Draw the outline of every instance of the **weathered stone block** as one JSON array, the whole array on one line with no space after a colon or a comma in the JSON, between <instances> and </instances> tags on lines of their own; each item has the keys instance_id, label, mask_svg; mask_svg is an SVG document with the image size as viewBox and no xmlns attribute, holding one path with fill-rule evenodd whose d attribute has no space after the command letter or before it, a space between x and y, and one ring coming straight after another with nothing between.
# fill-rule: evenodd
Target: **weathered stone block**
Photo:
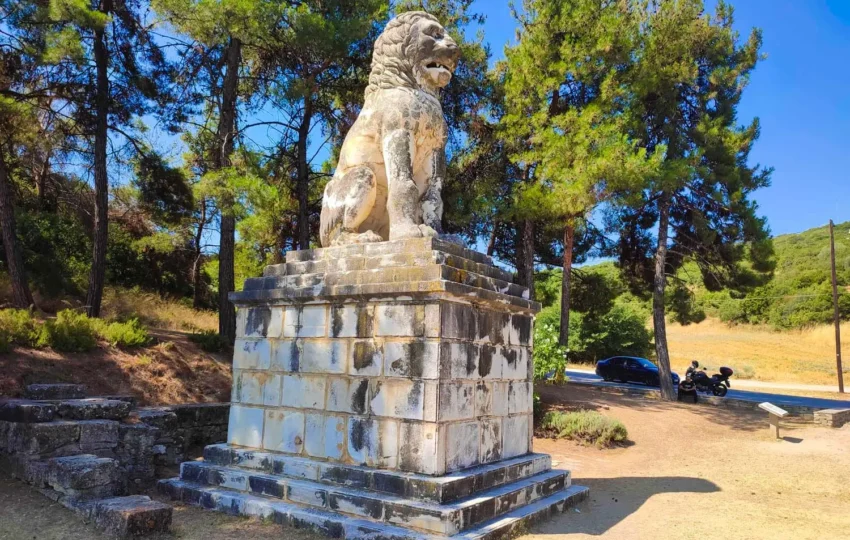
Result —
<instances>
[{"instance_id":1,"label":"weathered stone block","mask_svg":"<svg viewBox=\"0 0 850 540\"><path fill-rule=\"evenodd\" d=\"M306 340L303 345L299 371L307 373L330 373L337 374L346 372L347 362L347 342L339 340L337 341L323 340Z\"/></svg>"},{"instance_id":2,"label":"weathered stone block","mask_svg":"<svg viewBox=\"0 0 850 540\"><path fill-rule=\"evenodd\" d=\"M282 405L287 407L298 408L323 409L325 405L326 378L319 376L308 376L286 375L283 379L283 386Z\"/></svg>"},{"instance_id":3,"label":"weathered stone block","mask_svg":"<svg viewBox=\"0 0 850 540\"><path fill-rule=\"evenodd\" d=\"M305 432L305 415L299 412L275 410L267 410L265 418L265 430L263 440L263 448L269 450L297 454L301 453L304 444Z\"/></svg>"},{"instance_id":4,"label":"weathered stone block","mask_svg":"<svg viewBox=\"0 0 850 540\"><path fill-rule=\"evenodd\" d=\"M120 469L116 460L85 454L79 455L49 459L45 464L42 481L47 486L58 492L73 498L96 498L121 494L125 488Z\"/></svg>"},{"instance_id":5,"label":"weathered stone block","mask_svg":"<svg viewBox=\"0 0 850 540\"><path fill-rule=\"evenodd\" d=\"M233 369L268 369L270 364L270 342L267 340L259 340L237 339L234 344Z\"/></svg>"},{"instance_id":6,"label":"weathered stone block","mask_svg":"<svg viewBox=\"0 0 850 540\"><path fill-rule=\"evenodd\" d=\"M440 313L441 317L441 329L440 336L444 338L465 340L470 342L475 340L477 336L477 311L470 306L456 303L444 303L441 307Z\"/></svg>"},{"instance_id":7,"label":"weathered stone block","mask_svg":"<svg viewBox=\"0 0 850 540\"><path fill-rule=\"evenodd\" d=\"M398 466L400 470L432 475L445 474L446 444L445 437L441 437L439 428L437 423L401 422L399 430L399 455Z\"/></svg>"},{"instance_id":8,"label":"weathered stone block","mask_svg":"<svg viewBox=\"0 0 850 540\"><path fill-rule=\"evenodd\" d=\"M263 397L264 383L267 377L267 372L244 371L234 372L234 379L238 378L236 385L238 392L238 397L235 401L241 403L259 405L263 405Z\"/></svg>"},{"instance_id":9,"label":"weathered stone block","mask_svg":"<svg viewBox=\"0 0 850 540\"><path fill-rule=\"evenodd\" d=\"M442 342L440 352L441 360L441 379L473 379L479 377L479 347L473 343Z\"/></svg>"},{"instance_id":10,"label":"weathered stone block","mask_svg":"<svg viewBox=\"0 0 850 540\"><path fill-rule=\"evenodd\" d=\"M504 418L503 425L502 454L503 458L508 458L521 455L529 452L529 432L531 425L531 415L520 415Z\"/></svg>"},{"instance_id":11,"label":"weathered stone block","mask_svg":"<svg viewBox=\"0 0 850 540\"><path fill-rule=\"evenodd\" d=\"M9 423L8 430L8 448L10 452L34 455L65 455L79 452L80 427L79 422L65 421L54 421L46 423L24 424Z\"/></svg>"},{"instance_id":12,"label":"weathered stone block","mask_svg":"<svg viewBox=\"0 0 850 540\"><path fill-rule=\"evenodd\" d=\"M96 419L119 420L127 417L132 409L132 404L126 401L97 398L86 398L88 399L70 400L61 402L58 407L58 415L64 418L86 420Z\"/></svg>"},{"instance_id":13,"label":"weathered stone block","mask_svg":"<svg viewBox=\"0 0 850 540\"><path fill-rule=\"evenodd\" d=\"M240 337L267 337L272 313L271 308L263 306L262 307L244 308L238 310L237 315L237 335Z\"/></svg>"},{"instance_id":14,"label":"weathered stone block","mask_svg":"<svg viewBox=\"0 0 850 540\"><path fill-rule=\"evenodd\" d=\"M77 384L55 383L48 383L46 384L39 383L27 385L24 394L27 399L38 400L51 400L80 399L86 397L86 389L85 385Z\"/></svg>"},{"instance_id":15,"label":"weathered stone block","mask_svg":"<svg viewBox=\"0 0 850 540\"><path fill-rule=\"evenodd\" d=\"M377 322L376 335L381 336L397 336L412 337L425 335L425 309L424 305L407 304L398 305L386 304L379 304L376 308L376 314Z\"/></svg>"},{"instance_id":16,"label":"weathered stone block","mask_svg":"<svg viewBox=\"0 0 850 540\"><path fill-rule=\"evenodd\" d=\"M515 314L511 316L510 337L510 345L519 346L527 347L532 346L533 330L533 316Z\"/></svg>"},{"instance_id":17,"label":"weathered stone block","mask_svg":"<svg viewBox=\"0 0 850 540\"><path fill-rule=\"evenodd\" d=\"M348 454L355 463L373 467L384 467L395 468L397 464L398 452L398 426L396 422L391 420L380 420L375 418L349 417L347 428L347 446Z\"/></svg>"},{"instance_id":18,"label":"weathered stone block","mask_svg":"<svg viewBox=\"0 0 850 540\"><path fill-rule=\"evenodd\" d=\"M409 341L388 341L383 344L384 371L385 375L395 377L404 377L422 379L437 379L440 375L440 347L438 342L417 339Z\"/></svg>"},{"instance_id":19,"label":"weathered stone block","mask_svg":"<svg viewBox=\"0 0 850 540\"><path fill-rule=\"evenodd\" d=\"M484 419L480 420L480 463L491 463L502 459L502 419L497 417Z\"/></svg>"},{"instance_id":20,"label":"weathered stone block","mask_svg":"<svg viewBox=\"0 0 850 540\"><path fill-rule=\"evenodd\" d=\"M283 331L283 337L325 337L327 334L327 308L323 305L316 306L298 306L300 307L289 306L285 308Z\"/></svg>"},{"instance_id":21,"label":"weathered stone block","mask_svg":"<svg viewBox=\"0 0 850 540\"><path fill-rule=\"evenodd\" d=\"M374 312L374 307L367 304L344 304L331 306L331 337L336 338L359 337L371 337L373 334Z\"/></svg>"},{"instance_id":22,"label":"weathered stone block","mask_svg":"<svg viewBox=\"0 0 850 540\"><path fill-rule=\"evenodd\" d=\"M379 344L374 339L360 339L352 342L351 347L351 357L349 363L349 373L353 375L368 376L377 376L381 374L383 361L383 352Z\"/></svg>"},{"instance_id":23,"label":"weathered stone block","mask_svg":"<svg viewBox=\"0 0 850 540\"><path fill-rule=\"evenodd\" d=\"M292 372L297 372L301 371L301 364L303 341L292 339L286 339L282 340L277 340L273 342L272 349L270 369L275 371Z\"/></svg>"},{"instance_id":24,"label":"weathered stone block","mask_svg":"<svg viewBox=\"0 0 850 540\"><path fill-rule=\"evenodd\" d=\"M264 409L233 404L230 409L230 416L228 428L228 443L257 448L262 446L263 435L264 413Z\"/></svg>"},{"instance_id":25,"label":"weathered stone block","mask_svg":"<svg viewBox=\"0 0 850 540\"><path fill-rule=\"evenodd\" d=\"M512 347L510 348L506 347L502 349L504 355L503 374L501 378L515 380L525 380L528 378L530 359L529 349L525 347L516 348Z\"/></svg>"},{"instance_id":26,"label":"weathered stone block","mask_svg":"<svg viewBox=\"0 0 850 540\"><path fill-rule=\"evenodd\" d=\"M427 383L417 380L389 379L381 381L372 381L371 389L370 412L375 415L400 419L423 420L435 420L437 396L437 385L433 383Z\"/></svg>"},{"instance_id":27,"label":"weathered stone block","mask_svg":"<svg viewBox=\"0 0 850 540\"><path fill-rule=\"evenodd\" d=\"M508 410L509 414L526 413L532 413L533 399L532 384L527 382L510 382L508 396L509 406Z\"/></svg>"},{"instance_id":28,"label":"weathered stone block","mask_svg":"<svg viewBox=\"0 0 850 540\"><path fill-rule=\"evenodd\" d=\"M52 420L56 414L57 408L55 404L24 400L9 400L4 402L0 402L0 421L29 423L48 422Z\"/></svg>"},{"instance_id":29,"label":"weathered stone block","mask_svg":"<svg viewBox=\"0 0 850 540\"><path fill-rule=\"evenodd\" d=\"M344 417L338 416L329 416L317 414L307 414L306 418L305 433L306 438L305 449L306 453L313 457L326 458L339 460L343 457L345 450L346 421Z\"/></svg>"},{"instance_id":30,"label":"weathered stone block","mask_svg":"<svg viewBox=\"0 0 850 540\"><path fill-rule=\"evenodd\" d=\"M478 422L473 421L471 422L465 422L449 424L443 427L446 435L446 471L453 471L470 467L479 463L479 447L480 441L479 426Z\"/></svg>"},{"instance_id":31,"label":"weathered stone block","mask_svg":"<svg viewBox=\"0 0 850 540\"><path fill-rule=\"evenodd\" d=\"M171 525L173 508L167 504L151 500L148 496L135 495L124 497L109 498L94 502L90 511L90 516L96 527L104 531L107 535L121 538L142 536L159 533L167 533Z\"/></svg>"},{"instance_id":32,"label":"weathered stone block","mask_svg":"<svg viewBox=\"0 0 850 540\"><path fill-rule=\"evenodd\" d=\"M328 397L327 410L337 412L341 412L357 414L366 414L369 401L369 379L365 378L352 379L351 378L328 378Z\"/></svg>"},{"instance_id":33,"label":"weathered stone block","mask_svg":"<svg viewBox=\"0 0 850 540\"><path fill-rule=\"evenodd\" d=\"M89 452L103 449L114 448L118 443L118 428L119 424L117 421L103 420L89 420L87 421L79 421L80 433L79 443L82 451Z\"/></svg>"},{"instance_id":34,"label":"weathered stone block","mask_svg":"<svg viewBox=\"0 0 850 540\"><path fill-rule=\"evenodd\" d=\"M478 346L478 377L490 380L502 378L503 367L505 362L502 352L503 347L484 343Z\"/></svg>"},{"instance_id":35,"label":"weathered stone block","mask_svg":"<svg viewBox=\"0 0 850 540\"><path fill-rule=\"evenodd\" d=\"M475 387L474 383L468 382L441 382L439 389L438 421L450 421L468 419L473 417L475 406Z\"/></svg>"}]
</instances>

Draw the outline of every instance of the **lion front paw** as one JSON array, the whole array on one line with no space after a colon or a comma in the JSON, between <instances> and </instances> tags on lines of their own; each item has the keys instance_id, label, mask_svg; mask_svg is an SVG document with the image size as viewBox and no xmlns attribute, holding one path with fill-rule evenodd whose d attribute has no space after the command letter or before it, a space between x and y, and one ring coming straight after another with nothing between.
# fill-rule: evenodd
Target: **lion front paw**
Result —
<instances>
[{"instance_id":1,"label":"lion front paw","mask_svg":"<svg viewBox=\"0 0 850 540\"><path fill-rule=\"evenodd\" d=\"M410 238L437 237L438 233L432 228L426 225L407 224L405 225L395 225L391 226L390 235L390 240L396 240Z\"/></svg>"}]
</instances>

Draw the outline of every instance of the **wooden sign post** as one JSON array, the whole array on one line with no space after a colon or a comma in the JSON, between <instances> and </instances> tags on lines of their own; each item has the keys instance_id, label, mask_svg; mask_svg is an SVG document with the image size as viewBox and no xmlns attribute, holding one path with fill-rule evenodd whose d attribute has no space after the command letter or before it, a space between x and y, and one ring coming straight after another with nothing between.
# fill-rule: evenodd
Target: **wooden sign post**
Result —
<instances>
[{"instance_id":1,"label":"wooden sign post","mask_svg":"<svg viewBox=\"0 0 850 540\"><path fill-rule=\"evenodd\" d=\"M780 439L779 430L779 420L789 414L788 412L783 409L768 402L760 403L759 407L769 413L769 420L772 431L777 439Z\"/></svg>"}]
</instances>

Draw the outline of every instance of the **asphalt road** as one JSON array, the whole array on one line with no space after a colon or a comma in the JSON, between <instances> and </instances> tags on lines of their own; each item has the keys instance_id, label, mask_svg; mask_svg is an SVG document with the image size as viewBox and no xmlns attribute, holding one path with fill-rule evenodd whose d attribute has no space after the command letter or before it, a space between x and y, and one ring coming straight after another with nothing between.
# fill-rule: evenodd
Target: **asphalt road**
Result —
<instances>
[{"instance_id":1,"label":"asphalt road","mask_svg":"<svg viewBox=\"0 0 850 540\"><path fill-rule=\"evenodd\" d=\"M820 408L850 408L850 401L786 395L779 393L767 393L735 389L736 382L733 376L731 380L731 388L726 396L756 402L769 402L779 406L786 405L793 405ZM589 383L600 386L643 388L647 388L646 385L634 383L606 382L592 371L572 369L567 369L566 374L570 379L578 382Z\"/></svg>"}]
</instances>

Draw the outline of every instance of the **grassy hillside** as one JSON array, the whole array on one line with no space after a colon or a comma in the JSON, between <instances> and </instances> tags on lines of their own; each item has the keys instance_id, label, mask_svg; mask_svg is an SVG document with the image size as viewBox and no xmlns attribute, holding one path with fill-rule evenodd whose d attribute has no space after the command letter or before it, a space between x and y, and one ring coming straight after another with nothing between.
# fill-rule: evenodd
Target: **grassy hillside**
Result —
<instances>
[{"instance_id":1,"label":"grassy hillside","mask_svg":"<svg viewBox=\"0 0 850 540\"><path fill-rule=\"evenodd\" d=\"M828 226L823 226L800 233L777 236L774 240L776 268L773 278L769 283L750 292L744 296L724 292L708 293L702 286L691 281L695 304L707 314L732 323L766 324L776 328L800 328L832 322L833 308L831 282L829 235ZM840 287L840 309L843 320L850 320L850 221L836 226L836 256L838 280ZM695 269L691 269L688 279L692 281Z\"/></svg>"}]
</instances>

